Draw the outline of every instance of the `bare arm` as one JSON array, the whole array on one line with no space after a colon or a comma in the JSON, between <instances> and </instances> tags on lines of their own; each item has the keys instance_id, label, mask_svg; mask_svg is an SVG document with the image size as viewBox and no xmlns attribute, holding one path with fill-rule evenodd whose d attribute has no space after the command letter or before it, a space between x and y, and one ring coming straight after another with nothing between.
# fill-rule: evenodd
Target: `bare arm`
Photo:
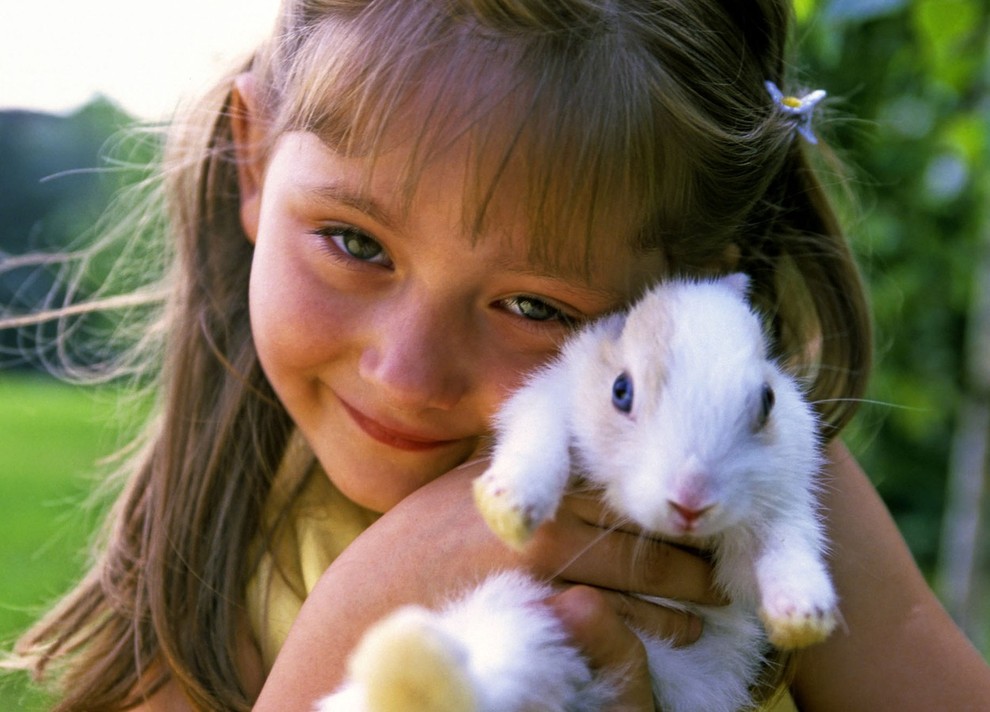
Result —
<instances>
[{"instance_id":1,"label":"bare arm","mask_svg":"<svg viewBox=\"0 0 990 712\"><path fill-rule=\"evenodd\" d=\"M845 624L825 644L805 651L798 659L794 693L799 709L805 712L821 710L898 710L902 712L940 710L986 710L990 700L990 668L950 619L923 578L889 514L869 480L843 445L832 443L829 452L833 464L825 498L832 544L831 562Z\"/></svg>"}]
</instances>

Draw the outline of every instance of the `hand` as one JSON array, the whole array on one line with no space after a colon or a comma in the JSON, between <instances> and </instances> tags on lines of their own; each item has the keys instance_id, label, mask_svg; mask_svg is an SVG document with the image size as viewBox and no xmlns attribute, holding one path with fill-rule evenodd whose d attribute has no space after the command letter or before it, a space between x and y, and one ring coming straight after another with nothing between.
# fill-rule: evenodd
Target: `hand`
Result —
<instances>
[{"instance_id":1,"label":"hand","mask_svg":"<svg viewBox=\"0 0 990 712\"><path fill-rule=\"evenodd\" d=\"M624 622L600 590L585 586L574 586L549 599L548 603L569 632L574 643L584 652L593 668L606 675L611 674L619 683L619 695L612 708L617 712L631 712L635 710L655 712L652 684L645 648L640 640Z\"/></svg>"},{"instance_id":2,"label":"hand","mask_svg":"<svg viewBox=\"0 0 990 712\"><path fill-rule=\"evenodd\" d=\"M596 587L622 619L634 627L671 640L678 646L696 641L701 632L701 620L684 612L659 606L627 594L632 593L706 605L720 605L726 603L713 588L711 564L696 551L650 537L609 512L594 493L579 493L566 496L555 518L540 527L524 553L529 568L539 575L570 584L585 584ZM547 569L548 562L564 561L563 568Z\"/></svg>"},{"instance_id":3,"label":"hand","mask_svg":"<svg viewBox=\"0 0 990 712\"><path fill-rule=\"evenodd\" d=\"M547 601L568 630L575 644L582 649L594 668L615 678L621 690L612 710L626 712L640 710L651 712L655 710L651 679L645 648L629 625L672 640L676 646L691 643L701 635L702 624L699 618L605 588L575 585ZM587 572L593 580L600 581L609 576L621 577L632 575L627 590L650 595L658 595L705 604L722 603L710 586L710 566L705 560L687 550L646 538L634 529L623 529L594 496L585 494L568 496L558 517L573 516L598 529L596 546L606 546L611 550L594 559L612 562L611 570L590 566ZM617 535L606 541L600 538L606 529ZM553 539L552 531L541 533Z\"/></svg>"}]
</instances>

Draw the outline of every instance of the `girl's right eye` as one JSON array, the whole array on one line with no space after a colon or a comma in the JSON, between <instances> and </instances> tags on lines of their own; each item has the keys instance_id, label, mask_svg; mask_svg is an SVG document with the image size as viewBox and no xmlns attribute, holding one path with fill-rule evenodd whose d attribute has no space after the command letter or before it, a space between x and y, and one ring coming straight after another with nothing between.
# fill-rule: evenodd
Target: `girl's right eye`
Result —
<instances>
[{"instance_id":1,"label":"girl's right eye","mask_svg":"<svg viewBox=\"0 0 990 712\"><path fill-rule=\"evenodd\" d=\"M383 246L376 240L356 228L342 225L332 225L322 227L313 232L323 238L340 253L354 260L390 267L392 263Z\"/></svg>"},{"instance_id":2,"label":"girl's right eye","mask_svg":"<svg viewBox=\"0 0 990 712\"><path fill-rule=\"evenodd\" d=\"M532 322L560 326L570 329L580 324L581 320L563 309L545 300L536 297L523 295L504 299L501 303L503 308L527 321Z\"/></svg>"}]
</instances>

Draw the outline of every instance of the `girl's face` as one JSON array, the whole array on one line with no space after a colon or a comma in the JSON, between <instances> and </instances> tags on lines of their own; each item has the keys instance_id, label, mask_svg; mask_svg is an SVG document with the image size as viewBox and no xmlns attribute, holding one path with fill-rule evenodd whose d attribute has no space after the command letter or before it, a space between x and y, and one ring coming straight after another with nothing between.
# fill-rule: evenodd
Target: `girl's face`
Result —
<instances>
[{"instance_id":1,"label":"girl's face","mask_svg":"<svg viewBox=\"0 0 990 712\"><path fill-rule=\"evenodd\" d=\"M299 132L283 135L273 149L257 191L247 193L244 223L255 245L250 291L252 329L261 363L273 387L336 486L352 500L375 511L385 511L418 488L473 456L489 430L491 417L508 391L519 385L525 373L550 358L575 324L626 304L663 268L661 257L622 248L629 240L612 235L587 274L537 263L528 258L526 220L514 213L512 196L502 190L479 240L463 225L466 154L454 150L427 165L411 202L403 203L399 181L408 153L398 149L379 157L371 181L366 181L363 159L336 154L314 134Z\"/></svg>"}]
</instances>

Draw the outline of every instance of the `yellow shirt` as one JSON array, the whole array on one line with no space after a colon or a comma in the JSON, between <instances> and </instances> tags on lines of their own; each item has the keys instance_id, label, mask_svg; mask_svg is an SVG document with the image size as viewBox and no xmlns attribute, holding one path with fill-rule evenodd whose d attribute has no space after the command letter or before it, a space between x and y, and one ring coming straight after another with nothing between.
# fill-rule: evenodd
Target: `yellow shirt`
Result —
<instances>
[{"instance_id":1,"label":"yellow shirt","mask_svg":"<svg viewBox=\"0 0 990 712\"><path fill-rule=\"evenodd\" d=\"M266 673L270 670L304 601L322 574L353 540L377 519L378 515L360 507L342 495L323 473L305 440L297 433L291 439L262 513L263 531L276 533L276 539L260 552L257 567L247 585L247 606L252 629L260 649ZM257 540L256 547L261 550L263 542Z\"/></svg>"},{"instance_id":2,"label":"yellow shirt","mask_svg":"<svg viewBox=\"0 0 990 712\"><path fill-rule=\"evenodd\" d=\"M260 554L258 566L248 583L247 604L252 629L259 646L266 672L270 670L305 599L327 567L354 539L377 519L378 515L353 503L336 490L325 475L301 436L293 435L263 511L264 531L273 531L280 516L286 518L277 529L277 538ZM789 695L785 695L765 712L797 712ZM255 545L260 549L263 543L259 540Z\"/></svg>"}]
</instances>

